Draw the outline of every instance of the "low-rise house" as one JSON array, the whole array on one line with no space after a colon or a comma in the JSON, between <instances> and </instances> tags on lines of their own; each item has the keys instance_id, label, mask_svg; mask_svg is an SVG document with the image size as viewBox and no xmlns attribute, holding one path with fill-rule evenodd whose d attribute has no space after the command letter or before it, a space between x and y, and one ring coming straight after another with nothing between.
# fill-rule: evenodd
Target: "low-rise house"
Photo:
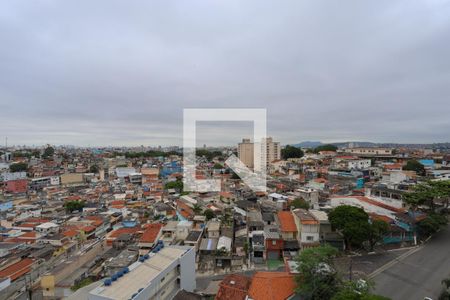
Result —
<instances>
[{"instance_id":1,"label":"low-rise house","mask_svg":"<svg viewBox=\"0 0 450 300\"><path fill-rule=\"evenodd\" d=\"M219 289L215 297L215 300L245 300L247 296L251 283L251 278L249 277L237 274L230 274L223 279L219 285Z\"/></svg>"},{"instance_id":2,"label":"low-rise house","mask_svg":"<svg viewBox=\"0 0 450 300\"><path fill-rule=\"evenodd\" d=\"M35 262L33 259L28 258L24 258L6 267L1 270L0 271L0 278L10 278L11 282L12 282L18 279L32 270L32 267Z\"/></svg>"},{"instance_id":3,"label":"low-rise house","mask_svg":"<svg viewBox=\"0 0 450 300\"><path fill-rule=\"evenodd\" d=\"M176 236L177 224L180 222L178 221L169 221L162 229L162 234L161 239L164 243L166 245L170 245L175 240Z\"/></svg>"},{"instance_id":4,"label":"low-rise house","mask_svg":"<svg viewBox=\"0 0 450 300\"><path fill-rule=\"evenodd\" d=\"M292 211L295 223L298 230L297 238L302 248L306 248L319 245L320 239L319 231L320 225L319 221L308 211L303 209L296 209Z\"/></svg>"},{"instance_id":5,"label":"low-rise house","mask_svg":"<svg viewBox=\"0 0 450 300\"><path fill-rule=\"evenodd\" d=\"M295 190L294 195L301 198L310 204L310 207L317 209L319 208L319 191L309 187L303 187Z\"/></svg>"},{"instance_id":6,"label":"low-rise house","mask_svg":"<svg viewBox=\"0 0 450 300\"><path fill-rule=\"evenodd\" d=\"M231 253L232 245L232 239L228 237L224 236L222 236L218 239L217 248L215 249L219 250L223 250L227 252L227 253Z\"/></svg>"},{"instance_id":7,"label":"low-rise house","mask_svg":"<svg viewBox=\"0 0 450 300\"><path fill-rule=\"evenodd\" d=\"M176 229L176 239L179 240L185 240L192 229L193 227L193 223L190 221L181 221L177 224Z\"/></svg>"},{"instance_id":8,"label":"low-rise house","mask_svg":"<svg viewBox=\"0 0 450 300\"><path fill-rule=\"evenodd\" d=\"M218 220L212 220L208 221L206 226L207 230L207 237L210 238L217 238L217 240L220 236L220 228L221 222Z\"/></svg>"},{"instance_id":9,"label":"low-rise house","mask_svg":"<svg viewBox=\"0 0 450 300\"><path fill-rule=\"evenodd\" d=\"M199 250L201 255L208 255L213 253L216 251L218 242L218 239L203 238L201 241Z\"/></svg>"},{"instance_id":10,"label":"low-rise house","mask_svg":"<svg viewBox=\"0 0 450 300\"><path fill-rule=\"evenodd\" d=\"M263 222L261 211L254 209L252 209L247 212L247 227L249 232L256 231L260 231L264 229L264 220Z\"/></svg>"},{"instance_id":11,"label":"low-rise house","mask_svg":"<svg viewBox=\"0 0 450 300\"><path fill-rule=\"evenodd\" d=\"M291 212L292 211L279 211L277 215L279 224L280 224L280 230L283 240L296 240L298 234L298 230L293 216Z\"/></svg>"},{"instance_id":12,"label":"low-rise house","mask_svg":"<svg viewBox=\"0 0 450 300\"><path fill-rule=\"evenodd\" d=\"M331 208L332 207L334 208L341 205L349 205L359 207L363 209L368 213L374 213L380 215L384 215L393 219L395 219L395 214L405 212L405 209L396 207L386 203L384 200L380 199L375 200L364 196L335 196L330 199Z\"/></svg>"},{"instance_id":13,"label":"low-rise house","mask_svg":"<svg viewBox=\"0 0 450 300\"><path fill-rule=\"evenodd\" d=\"M51 222L45 222L47 223L43 223L37 226L36 226L35 230L40 233L44 235L55 233L57 233L59 230L59 225L56 224Z\"/></svg>"},{"instance_id":14,"label":"low-rise house","mask_svg":"<svg viewBox=\"0 0 450 300\"><path fill-rule=\"evenodd\" d=\"M282 255L283 249L284 248L283 241L280 231L279 226L277 225L266 225L264 228L264 236L266 256L267 259L278 259L283 256Z\"/></svg>"},{"instance_id":15,"label":"low-rise house","mask_svg":"<svg viewBox=\"0 0 450 300\"><path fill-rule=\"evenodd\" d=\"M290 299L295 293L296 284L294 278L294 276L286 272L256 272L252 279L250 287L248 291L248 295L247 300L258 300L262 299L281 300Z\"/></svg>"},{"instance_id":16,"label":"low-rise house","mask_svg":"<svg viewBox=\"0 0 450 300\"><path fill-rule=\"evenodd\" d=\"M203 230L194 230L190 232L184 241L184 244L190 246L191 246L195 249L196 253L199 249L201 238L202 238Z\"/></svg>"},{"instance_id":17,"label":"low-rise house","mask_svg":"<svg viewBox=\"0 0 450 300\"><path fill-rule=\"evenodd\" d=\"M16 242L17 243L9 242L0 242L0 258L7 256L15 250L19 248L24 243Z\"/></svg>"},{"instance_id":18,"label":"low-rise house","mask_svg":"<svg viewBox=\"0 0 450 300\"><path fill-rule=\"evenodd\" d=\"M251 237L251 258L254 263L259 264L264 263L265 259L265 246L264 231L254 231L250 233Z\"/></svg>"},{"instance_id":19,"label":"low-rise house","mask_svg":"<svg viewBox=\"0 0 450 300\"><path fill-rule=\"evenodd\" d=\"M61 247L65 244L71 241L70 240L70 239L62 234L63 233L56 233L58 234L48 235L46 236L41 238L39 241L39 243L48 244L50 244L57 247Z\"/></svg>"},{"instance_id":20,"label":"low-rise house","mask_svg":"<svg viewBox=\"0 0 450 300\"><path fill-rule=\"evenodd\" d=\"M139 240L138 245L142 254L146 254L147 253L154 247L158 240L161 236L162 232L163 224L159 223L155 223L151 224L147 224L143 225L144 231Z\"/></svg>"}]
</instances>

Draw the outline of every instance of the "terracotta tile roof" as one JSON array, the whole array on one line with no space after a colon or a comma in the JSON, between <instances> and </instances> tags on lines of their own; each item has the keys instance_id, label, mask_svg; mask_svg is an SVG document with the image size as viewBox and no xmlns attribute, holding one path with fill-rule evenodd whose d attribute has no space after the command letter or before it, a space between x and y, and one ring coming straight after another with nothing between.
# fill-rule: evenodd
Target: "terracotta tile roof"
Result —
<instances>
[{"instance_id":1,"label":"terracotta tile roof","mask_svg":"<svg viewBox=\"0 0 450 300\"><path fill-rule=\"evenodd\" d=\"M92 221L93 221L92 224L96 226L100 226L104 222L102 217L96 216L86 216L85 219Z\"/></svg>"},{"instance_id":2,"label":"terracotta tile roof","mask_svg":"<svg viewBox=\"0 0 450 300\"><path fill-rule=\"evenodd\" d=\"M32 228L33 228L39 225L40 224L34 223L24 223L17 226L17 227Z\"/></svg>"},{"instance_id":3,"label":"terracotta tile roof","mask_svg":"<svg viewBox=\"0 0 450 300\"><path fill-rule=\"evenodd\" d=\"M68 231L64 231L63 234L66 237L73 237L77 235L78 235L79 231L77 230L66 230Z\"/></svg>"},{"instance_id":4,"label":"terracotta tile roof","mask_svg":"<svg viewBox=\"0 0 450 300\"><path fill-rule=\"evenodd\" d=\"M380 220L385 222L389 224L394 223L394 220L386 216L373 213L369 213L370 218L373 220Z\"/></svg>"},{"instance_id":5,"label":"terracotta tile roof","mask_svg":"<svg viewBox=\"0 0 450 300\"><path fill-rule=\"evenodd\" d=\"M288 298L294 294L294 290L296 286L294 279L294 276L286 272L257 272L254 276L249 290L248 295L255 300L283 300Z\"/></svg>"},{"instance_id":6,"label":"terracotta tile roof","mask_svg":"<svg viewBox=\"0 0 450 300\"><path fill-rule=\"evenodd\" d=\"M326 179L322 178L318 178L314 179L314 182L321 183L327 183L328 181Z\"/></svg>"},{"instance_id":7,"label":"terracotta tile roof","mask_svg":"<svg viewBox=\"0 0 450 300\"><path fill-rule=\"evenodd\" d=\"M125 201L121 200L114 200L110 202L110 205L113 206L125 205Z\"/></svg>"},{"instance_id":8,"label":"terracotta tile roof","mask_svg":"<svg viewBox=\"0 0 450 300\"><path fill-rule=\"evenodd\" d=\"M140 230L141 230L140 226L135 226L137 227L127 228L120 228L110 232L107 237L108 238L113 238L113 239L117 237L122 234L133 234Z\"/></svg>"},{"instance_id":9,"label":"terracotta tile roof","mask_svg":"<svg viewBox=\"0 0 450 300\"><path fill-rule=\"evenodd\" d=\"M89 233L95 231L96 227L94 226L89 225L87 226L82 227L82 229L85 233Z\"/></svg>"},{"instance_id":10,"label":"terracotta tile roof","mask_svg":"<svg viewBox=\"0 0 450 300\"><path fill-rule=\"evenodd\" d=\"M341 156L336 156L336 158L341 159L345 159L350 160L357 159L357 157L353 156L343 155Z\"/></svg>"},{"instance_id":11,"label":"terracotta tile roof","mask_svg":"<svg viewBox=\"0 0 450 300\"><path fill-rule=\"evenodd\" d=\"M384 167L386 170L397 169L402 169L402 164L398 163L393 163L395 164L388 164L384 165Z\"/></svg>"},{"instance_id":12,"label":"terracotta tile roof","mask_svg":"<svg viewBox=\"0 0 450 300\"><path fill-rule=\"evenodd\" d=\"M5 277L10 277L11 281L13 281L18 278L27 273L30 272L32 264L34 263L34 260L27 258L25 258L16 263L15 263L0 271L0 278Z\"/></svg>"},{"instance_id":13,"label":"terracotta tile roof","mask_svg":"<svg viewBox=\"0 0 450 300\"><path fill-rule=\"evenodd\" d=\"M234 195L230 192L220 192L220 196L224 197L225 198L232 198L233 196Z\"/></svg>"},{"instance_id":14,"label":"terracotta tile roof","mask_svg":"<svg viewBox=\"0 0 450 300\"><path fill-rule=\"evenodd\" d=\"M163 226L161 223L155 223L151 224L146 224L144 227L146 228L140 239L140 242L143 243L154 243L159 234L160 233Z\"/></svg>"},{"instance_id":15,"label":"terracotta tile roof","mask_svg":"<svg viewBox=\"0 0 450 300\"><path fill-rule=\"evenodd\" d=\"M36 232L32 231L31 232L27 232L23 234L18 237L20 239L24 238L31 239L29 238L34 239L38 236L37 235Z\"/></svg>"},{"instance_id":16,"label":"terracotta tile roof","mask_svg":"<svg viewBox=\"0 0 450 300\"><path fill-rule=\"evenodd\" d=\"M30 223L36 223L40 224L45 223L51 221L47 219L35 218L30 217L32 218L27 218L25 221L25 222Z\"/></svg>"},{"instance_id":17,"label":"terracotta tile roof","mask_svg":"<svg viewBox=\"0 0 450 300\"><path fill-rule=\"evenodd\" d=\"M246 297L252 281L251 278L241 275L236 274L232 274L225 277L220 284L218 292L216 295L215 300L244 300Z\"/></svg>"},{"instance_id":18,"label":"terracotta tile roof","mask_svg":"<svg viewBox=\"0 0 450 300\"><path fill-rule=\"evenodd\" d=\"M188 218L195 215L195 214L191 207L190 207L186 204L183 202L179 200L176 201L177 206L177 210L183 217Z\"/></svg>"},{"instance_id":19,"label":"terracotta tile roof","mask_svg":"<svg viewBox=\"0 0 450 300\"><path fill-rule=\"evenodd\" d=\"M291 212L289 211L280 211L278 212L278 216L280 223L280 227L282 232L297 232L297 228L295 223L294 218Z\"/></svg>"}]
</instances>

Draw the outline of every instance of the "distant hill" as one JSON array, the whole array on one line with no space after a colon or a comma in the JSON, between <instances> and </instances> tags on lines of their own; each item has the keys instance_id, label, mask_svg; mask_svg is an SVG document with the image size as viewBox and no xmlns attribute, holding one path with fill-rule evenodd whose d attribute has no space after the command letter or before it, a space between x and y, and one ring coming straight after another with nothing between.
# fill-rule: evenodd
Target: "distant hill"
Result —
<instances>
[{"instance_id":1,"label":"distant hill","mask_svg":"<svg viewBox=\"0 0 450 300\"><path fill-rule=\"evenodd\" d=\"M297 144L293 144L292 146L302 148L315 148L321 145L324 145L319 141L305 141Z\"/></svg>"},{"instance_id":2,"label":"distant hill","mask_svg":"<svg viewBox=\"0 0 450 300\"><path fill-rule=\"evenodd\" d=\"M305 141L295 144L290 144L293 146L303 148L315 148L321 145L330 144L337 146L339 148L345 148L350 147L351 144L354 147L378 147L399 148L424 149L438 149L446 151L450 150L450 143L446 142L440 143L416 144L388 143L377 143L364 141L344 142L339 142L323 143L319 141Z\"/></svg>"}]
</instances>

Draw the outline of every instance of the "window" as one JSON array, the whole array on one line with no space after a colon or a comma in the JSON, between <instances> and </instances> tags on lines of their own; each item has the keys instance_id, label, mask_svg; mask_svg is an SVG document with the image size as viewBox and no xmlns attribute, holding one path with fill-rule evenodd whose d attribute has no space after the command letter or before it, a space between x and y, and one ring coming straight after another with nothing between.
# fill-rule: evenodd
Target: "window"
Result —
<instances>
[{"instance_id":1,"label":"window","mask_svg":"<svg viewBox=\"0 0 450 300\"><path fill-rule=\"evenodd\" d=\"M161 280L162 283L165 279L165 278L164 276Z\"/></svg>"},{"instance_id":2,"label":"window","mask_svg":"<svg viewBox=\"0 0 450 300\"><path fill-rule=\"evenodd\" d=\"M313 236L307 236L307 240L309 241L313 241Z\"/></svg>"},{"instance_id":3,"label":"window","mask_svg":"<svg viewBox=\"0 0 450 300\"><path fill-rule=\"evenodd\" d=\"M272 245L276 245L277 244L276 240L272 240Z\"/></svg>"}]
</instances>

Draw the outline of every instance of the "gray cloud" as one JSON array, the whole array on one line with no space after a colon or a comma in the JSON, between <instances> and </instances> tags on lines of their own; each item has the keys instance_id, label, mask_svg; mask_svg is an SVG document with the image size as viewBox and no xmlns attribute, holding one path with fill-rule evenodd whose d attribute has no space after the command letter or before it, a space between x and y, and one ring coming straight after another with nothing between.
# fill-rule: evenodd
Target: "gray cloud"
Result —
<instances>
[{"instance_id":1,"label":"gray cloud","mask_svg":"<svg viewBox=\"0 0 450 300\"><path fill-rule=\"evenodd\" d=\"M31 1L10 0L0 3L0 135L8 135L11 143L18 144L139 145L160 145L181 144L183 108L268 108L268 133L286 144L308 139L328 141L355 140L406 142L434 142L450 140L449 96L450 88L450 2L442 0L416 1L349 1L150 1ZM233 134L247 134L248 130L227 130L212 126L202 140L209 145L237 143L242 137Z\"/></svg>"}]
</instances>

